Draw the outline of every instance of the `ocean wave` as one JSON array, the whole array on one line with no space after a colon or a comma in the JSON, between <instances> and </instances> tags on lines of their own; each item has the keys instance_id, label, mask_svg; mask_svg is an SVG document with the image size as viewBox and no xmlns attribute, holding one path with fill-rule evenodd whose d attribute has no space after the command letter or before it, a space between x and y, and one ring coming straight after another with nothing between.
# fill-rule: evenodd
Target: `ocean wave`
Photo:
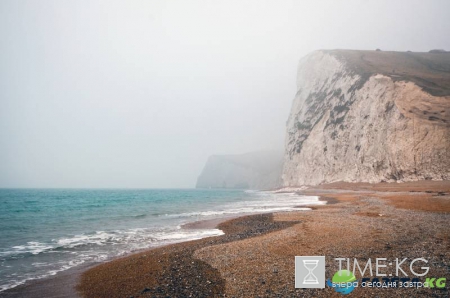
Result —
<instances>
[{"instance_id":1,"label":"ocean wave","mask_svg":"<svg viewBox=\"0 0 450 298\"><path fill-rule=\"evenodd\" d=\"M137 214L139 215L135 215L132 217L137 218L143 218L147 216L146 214Z\"/></svg>"},{"instance_id":2,"label":"ocean wave","mask_svg":"<svg viewBox=\"0 0 450 298\"><path fill-rule=\"evenodd\" d=\"M181 218L204 217L221 216L241 214L266 213L305 210L310 210L310 208L302 208L298 206L313 205L321 205L326 203L319 200L319 197L315 196L301 196L294 193L270 193L266 192L263 199L241 201L219 207L215 210L198 211L173 214L167 214L161 215L167 217ZM269 200L266 196L270 196ZM260 198L259 193L257 198Z\"/></svg>"},{"instance_id":3,"label":"ocean wave","mask_svg":"<svg viewBox=\"0 0 450 298\"><path fill-rule=\"evenodd\" d=\"M16 252L23 253L29 253L35 255L39 254L40 253L53 248L53 246L43 243L36 241L31 241L24 245L13 246L11 251L4 252L0 252L0 256L6 255L9 253L18 253Z\"/></svg>"},{"instance_id":4,"label":"ocean wave","mask_svg":"<svg viewBox=\"0 0 450 298\"><path fill-rule=\"evenodd\" d=\"M182 230L178 232L168 233L163 233L154 235L155 238L161 241L168 241L189 240L193 240L198 239L215 236L219 236L224 234L223 230L217 229L208 229L206 230Z\"/></svg>"},{"instance_id":5,"label":"ocean wave","mask_svg":"<svg viewBox=\"0 0 450 298\"><path fill-rule=\"evenodd\" d=\"M213 211L195 212L177 214L171 215L166 216L181 217L198 217L196 216L205 217L209 217L219 215L227 215L244 214L263 213L282 212L293 211L306 210L310 210L310 208L301 208L293 206L294 207L272 207L274 208L266 207L259 207L261 208L253 207L246 208L230 209Z\"/></svg>"},{"instance_id":6,"label":"ocean wave","mask_svg":"<svg viewBox=\"0 0 450 298\"><path fill-rule=\"evenodd\" d=\"M29 269L12 270L7 274L3 275L6 279L0 281L0 292L19 285L31 280L47 277L80 265L87 262L102 262L116 256L122 256L139 250L162 245L222 235L223 231L216 229L181 229L179 225L196 220L221 217L229 215L307 210L307 208L298 208L298 206L322 204L316 196L301 196L294 193L282 193L251 191L246 191L246 199L216 206L207 210L195 210L191 209L184 212L164 214L147 212L143 210L135 211L134 215L129 216L131 221L135 218L147 218L139 222L149 224L144 227L139 227L123 229L104 229L90 232L68 235L44 241L40 238L28 238L34 240L18 245L0 248L0 258L2 262L2 269L11 268L10 265L25 264L28 257Z\"/></svg>"},{"instance_id":7,"label":"ocean wave","mask_svg":"<svg viewBox=\"0 0 450 298\"><path fill-rule=\"evenodd\" d=\"M71 260L63 265L56 269L49 270L31 277L29 274L20 275L16 274L11 274L16 276L16 280L9 280L9 282L4 284L0 284L0 293L4 291L18 286L24 284L29 281L45 278L56 275L58 273L64 271L82 264L86 261L84 260ZM39 268L40 267L45 267L52 266L55 264L41 263L33 263L35 267Z\"/></svg>"},{"instance_id":8,"label":"ocean wave","mask_svg":"<svg viewBox=\"0 0 450 298\"><path fill-rule=\"evenodd\" d=\"M197 239L205 237L221 235L221 231L216 229L198 230L193 231L187 230L179 230L175 228L169 229L156 229L136 228L135 229L108 231L99 231L89 234L81 234L57 239L53 239L50 243L44 243L37 241L32 241L22 245L13 246L6 250L0 252L0 257L4 258L11 257L17 257L21 255L36 255L48 253L61 253L74 252L73 249L80 248L84 246L95 246L99 247L109 245L123 245L137 243L143 243L148 247L154 246L168 240L178 240L182 241L188 239Z\"/></svg>"},{"instance_id":9,"label":"ocean wave","mask_svg":"<svg viewBox=\"0 0 450 298\"><path fill-rule=\"evenodd\" d=\"M133 228L135 229L107 231L96 231L92 233L85 233L57 239L53 239L49 242L30 241L25 244L13 246L8 249L3 249L0 253L0 258L11 257L19 258L26 254L37 255L44 253L60 253L85 246L100 246L142 242L148 245L153 245L166 239L181 239L179 240L208 236L210 232L204 232L206 235L194 235L187 232L178 233L169 229L159 229ZM164 214L165 217L195 219L230 215L260 213L280 212L300 210L309 210L306 208L300 208L297 206L319 204L324 204L324 202L319 201L317 196L301 196L290 193L285 193L281 194L272 194L270 199L265 198L260 200L249 200L226 205L213 210L197 211L173 214ZM218 235L218 231L212 231L210 235ZM145 214L139 214L135 216L145 216Z\"/></svg>"},{"instance_id":10,"label":"ocean wave","mask_svg":"<svg viewBox=\"0 0 450 298\"><path fill-rule=\"evenodd\" d=\"M87 245L96 246L89 249L81 249L77 251L69 251L72 255L70 260L62 260L56 263L39 261L31 263L31 266L37 270L41 269L39 274L32 276L28 274L23 275L11 274L11 279L8 283L0 285L0 292L17 286L31 280L43 278L55 275L58 273L80 265L86 262L102 262L112 257L125 255L135 251L161 245L199 239L207 237L223 235L223 231L216 229L206 229L196 230L182 229L178 226L171 229L162 229L158 230L142 228L138 228L120 231L96 231L95 233L78 235L53 240L51 244L35 241L29 242L25 245L12 246L9 251L5 251L1 253L3 259L13 259L20 255L28 254L33 255L52 253L66 253L65 249L79 248ZM99 247L105 247L107 244L111 245L107 248L99 251ZM118 244L119 248L113 249Z\"/></svg>"}]
</instances>

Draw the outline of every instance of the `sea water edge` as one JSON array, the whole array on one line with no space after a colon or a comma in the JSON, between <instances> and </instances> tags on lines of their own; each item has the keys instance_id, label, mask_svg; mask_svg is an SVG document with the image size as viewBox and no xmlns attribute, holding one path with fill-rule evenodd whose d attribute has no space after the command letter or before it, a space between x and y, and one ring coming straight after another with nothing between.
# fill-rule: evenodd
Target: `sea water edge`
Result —
<instances>
[{"instance_id":1,"label":"sea water edge","mask_svg":"<svg viewBox=\"0 0 450 298\"><path fill-rule=\"evenodd\" d=\"M301 210L297 206L319 204L324 204L315 196L302 196L294 192L280 193L269 191L214 189L0 189L0 292L32 280L48 277L82 264L107 261L113 258L145 249L173 243L220 235L224 233L217 229L182 229L182 225L196 221L248 214Z\"/></svg>"}]
</instances>

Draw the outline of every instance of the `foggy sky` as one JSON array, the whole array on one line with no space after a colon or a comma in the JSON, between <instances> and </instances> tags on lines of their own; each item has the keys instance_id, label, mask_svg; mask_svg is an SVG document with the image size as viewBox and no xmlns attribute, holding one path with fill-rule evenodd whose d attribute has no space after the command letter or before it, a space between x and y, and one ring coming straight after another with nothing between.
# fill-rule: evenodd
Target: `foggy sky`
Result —
<instances>
[{"instance_id":1,"label":"foggy sky","mask_svg":"<svg viewBox=\"0 0 450 298\"><path fill-rule=\"evenodd\" d=\"M241 153L263 149L283 149L285 125L296 90L296 66L301 57L316 49L368 49L426 51L437 48L450 49L450 1L241 1L79 1L33 1L1 0L0 5L0 187L193 187L209 155Z\"/></svg>"}]
</instances>

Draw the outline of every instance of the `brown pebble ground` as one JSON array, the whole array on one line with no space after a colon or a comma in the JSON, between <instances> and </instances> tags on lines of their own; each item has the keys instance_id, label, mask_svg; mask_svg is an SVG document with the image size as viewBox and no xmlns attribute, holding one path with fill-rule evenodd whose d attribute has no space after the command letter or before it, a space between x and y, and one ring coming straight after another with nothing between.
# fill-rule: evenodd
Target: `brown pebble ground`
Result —
<instances>
[{"instance_id":1,"label":"brown pebble ground","mask_svg":"<svg viewBox=\"0 0 450 298\"><path fill-rule=\"evenodd\" d=\"M290 222L273 221L273 214L262 214L237 218L221 224L217 227L225 232L225 235L166 246L144 252L97 266L83 274L78 289L85 297L196 297L215 297L220 296L224 293L225 283L218 270L214 268L206 262L193 257L195 251L202 248L262 235L266 233L283 229L292 226L296 222Z\"/></svg>"},{"instance_id":2,"label":"brown pebble ground","mask_svg":"<svg viewBox=\"0 0 450 298\"><path fill-rule=\"evenodd\" d=\"M233 219L219 225L226 235L161 247L99 265L85 272L77 288L83 297L342 297L331 288L319 289L294 289L294 256L326 255L326 277L330 278L339 268L334 258L341 257L362 260L381 258L426 258L431 271L426 276L450 278L450 182L422 182L417 183L367 185L363 184L339 184L303 191L307 195L315 194L327 198L328 204L309 211L256 215ZM356 288L351 295L355 297L449 297L449 284L443 289L417 288ZM416 270L420 272L420 265Z\"/></svg>"}]
</instances>

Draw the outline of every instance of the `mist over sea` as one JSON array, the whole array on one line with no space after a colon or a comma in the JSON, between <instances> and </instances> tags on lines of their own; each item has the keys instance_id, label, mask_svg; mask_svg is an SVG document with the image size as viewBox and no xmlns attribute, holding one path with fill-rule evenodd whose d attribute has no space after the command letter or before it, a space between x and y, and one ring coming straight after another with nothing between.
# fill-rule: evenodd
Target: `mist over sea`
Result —
<instances>
[{"instance_id":1,"label":"mist over sea","mask_svg":"<svg viewBox=\"0 0 450 298\"><path fill-rule=\"evenodd\" d=\"M299 210L294 207L309 204L321 204L316 197L309 197L288 193L279 194L272 192L233 190L163 189L0 189L0 292L28 281L49 276L87 262L100 262L141 249L222 234L219 229L183 229L181 225L194 221L247 213Z\"/></svg>"}]
</instances>

